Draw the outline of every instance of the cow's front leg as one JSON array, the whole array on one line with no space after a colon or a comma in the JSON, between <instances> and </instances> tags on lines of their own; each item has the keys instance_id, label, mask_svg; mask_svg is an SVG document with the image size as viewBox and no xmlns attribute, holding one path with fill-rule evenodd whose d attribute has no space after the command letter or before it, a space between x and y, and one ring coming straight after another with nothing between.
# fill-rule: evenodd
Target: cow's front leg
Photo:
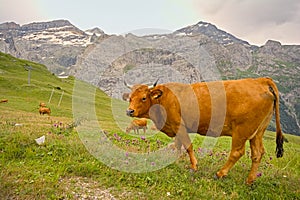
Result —
<instances>
[{"instance_id":1,"label":"cow's front leg","mask_svg":"<svg viewBox=\"0 0 300 200\"><path fill-rule=\"evenodd\" d=\"M194 154L193 147L189 136L185 128L185 127L182 126L179 130L175 137L175 144L178 149L178 147L180 145L179 149L180 147L181 149L181 144L182 144L186 150L189 156L191 164L191 169L195 171L197 170L197 160ZM176 140L178 140L177 143L176 145Z\"/></svg>"},{"instance_id":2,"label":"cow's front leg","mask_svg":"<svg viewBox=\"0 0 300 200\"><path fill-rule=\"evenodd\" d=\"M195 156L194 155L193 146L192 148L192 144L191 142L188 148L185 147L189 155L191 164L191 169L195 171L197 170L197 160Z\"/></svg>"},{"instance_id":3,"label":"cow's front leg","mask_svg":"<svg viewBox=\"0 0 300 200\"><path fill-rule=\"evenodd\" d=\"M181 142L179 139L179 137L175 137L174 142L175 149L179 152L181 152L182 143Z\"/></svg>"}]
</instances>

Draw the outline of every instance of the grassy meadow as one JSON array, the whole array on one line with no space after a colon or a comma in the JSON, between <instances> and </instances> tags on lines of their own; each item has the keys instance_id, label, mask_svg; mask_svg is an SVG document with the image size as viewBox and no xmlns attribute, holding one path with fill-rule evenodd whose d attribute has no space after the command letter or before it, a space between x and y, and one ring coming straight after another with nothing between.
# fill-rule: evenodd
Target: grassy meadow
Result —
<instances>
[{"instance_id":1,"label":"grassy meadow","mask_svg":"<svg viewBox=\"0 0 300 200\"><path fill-rule=\"evenodd\" d=\"M101 91L71 77L66 79L60 79L50 73L45 66L24 60L20 60L0 52L0 99L8 99L8 103L0 103L0 199L172 199L300 199L300 137L284 134L289 141L283 145L285 150L283 158L277 159L275 155L275 133L266 131L264 138L266 152L260 166L257 181L251 186L246 186L245 181L251 166L249 143L247 144L246 153L232 169L226 178L219 180L214 180L214 174L224 165L230 150L231 138L226 137L208 139L198 135L192 135L195 153L198 160L198 172L189 172L189 157L184 153L180 158L163 168L139 173L130 173L118 169L119 165L130 166L135 162L127 153L149 153L167 146L172 140L163 134L149 129L145 135L141 130L139 135L129 134L124 133L124 128L131 120L125 116L126 102L111 99ZM102 144L97 134L115 146L125 151L125 155L114 155L118 159L124 159L119 162L111 156L111 163L108 164L89 152L97 146L87 148L85 144L90 141L92 145ZM38 111L39 102L45 102L47 106L51 108L51 116L40 115ZM28 83L28 72L24 69L25 64L32 66L30 85ZM151 160L146 167L155 169L158 160ZM35 139L45 135L45 143L38 145ZM203 146L204 140L214 144L212 149ZM91 130L80 131L81 124L86 124ZM134 170L139 171L141 166L137 164ZM97 154L110 152L111 148ZM80 87L75 87L75 83L80 83ZM93 125L88 124L94 120Z\"/></svg>"}]
</instances>

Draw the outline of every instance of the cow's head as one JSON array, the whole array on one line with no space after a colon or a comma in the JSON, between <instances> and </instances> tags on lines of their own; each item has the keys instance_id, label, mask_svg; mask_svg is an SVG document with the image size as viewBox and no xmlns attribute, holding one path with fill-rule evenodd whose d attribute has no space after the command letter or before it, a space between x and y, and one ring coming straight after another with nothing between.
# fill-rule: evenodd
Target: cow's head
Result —
<instances>
[{"instance_id":1,"label":"cow's head","mask_svg":"<svg viewBox=\"0 0 300 200\"><path fill-rule=\"evenodd\" d=\"M140 117L149 118L149 110L155 100L159 98L162 94L162 91L156 88L156 87L158 80L151 86L145 85L138 85L130 86L125 83L131 90L131 92L128 99L129 101L129 106L126 112L127 115L131 117Z\"/></svg>"}]
</instances>

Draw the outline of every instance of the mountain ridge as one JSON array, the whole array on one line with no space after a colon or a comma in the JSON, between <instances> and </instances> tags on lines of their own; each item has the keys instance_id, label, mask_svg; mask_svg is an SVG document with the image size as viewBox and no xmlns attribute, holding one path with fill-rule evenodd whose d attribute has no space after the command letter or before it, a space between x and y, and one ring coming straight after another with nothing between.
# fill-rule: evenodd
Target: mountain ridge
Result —
<instances>
[{"instance_id":1,"label":"mountain ridge","mask_svg":"<svg viewBox=\"0 0 300 200\"><path fill-rule=\"evenodd\" d=\"M188 26L177 30L174 33L174 34L178 34L183 33L187 35L191 35L198 34L200 33L205 35L223 45L229 45L233 43L239 43L244 45L247 47L251 48L255 48L258 46L252 45L251 45L246 41L236 38L235 36L225 31L221 30L214 25L210 23L201 21L197 23L198 24Z\"/></svg>"}]
</instances>

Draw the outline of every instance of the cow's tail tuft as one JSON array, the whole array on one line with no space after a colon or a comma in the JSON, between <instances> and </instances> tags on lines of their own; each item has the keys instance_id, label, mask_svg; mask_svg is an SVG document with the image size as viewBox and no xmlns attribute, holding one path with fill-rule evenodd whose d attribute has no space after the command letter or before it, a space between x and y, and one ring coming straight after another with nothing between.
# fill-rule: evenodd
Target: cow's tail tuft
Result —
<instances>
[{"instance_id":1,"label":"cow's tail tuft","mask_svg":"<svg viewBox=\"0 0 300 200\"><path fill-rule=\"evenodd\" d=\"M276 125L276 154L277 158L282 157L283 155L284 150L283 147L284 138L282 132L280 124L279 104L279 93L278 89L276 85L273 81L272 79L268 78L269 79L268 84L269 82L269 88L270 92L274 95L274 106Z\"/></svg>"}]
</instances>

